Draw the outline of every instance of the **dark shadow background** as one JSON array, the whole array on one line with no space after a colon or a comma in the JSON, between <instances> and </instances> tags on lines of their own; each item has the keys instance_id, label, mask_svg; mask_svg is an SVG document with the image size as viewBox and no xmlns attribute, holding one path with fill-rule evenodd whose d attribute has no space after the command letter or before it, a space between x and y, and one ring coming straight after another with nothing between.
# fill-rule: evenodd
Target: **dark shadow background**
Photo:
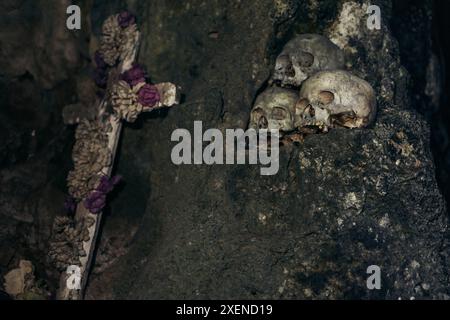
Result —
<instances>
[{"instance_id":1,"label":"dark shadow background","mask_svg":"<svg viewBox=\"0 0 450 320\"><path fill-rule=\"evenodd\" d=\"M411 95L411 106L424 115L430 124L431 132L431 146L436 166L436 175L440 188L446 199L447 203L450 203L450 102L448 96L450 90L449 71L450 51L450 37L448 33L450 29L450 1L442 0L435 0L429 3L419 0L395 0L393 4L393 17L391 26L400 46L402 63L410 73L412 90ZM431 23L422 18L432 15ZM430 50L434 56L429 60Z\"/></svg>"},{"instance_id":2,"label":"dark shadow background","mask_svg":"<svg viewBox=\"0 0 450 320\"><path fill-rule=\"evenodd\" d=\"M434 18L433 29L434 49L436 54L439 58L441 65L441 72L443 81L442 86L442 93L439 100L440 104L438 110L435 111L431 118L432 130L432 146L437 168L437 177L442 191L447 201L447 206L450 202L450 107L449 93L450 91L450 37L449 33L450 27L450 21L449 17L450 11L450 1L440 0L436 0L434 4Z\"/></svg>"}]
</instances>

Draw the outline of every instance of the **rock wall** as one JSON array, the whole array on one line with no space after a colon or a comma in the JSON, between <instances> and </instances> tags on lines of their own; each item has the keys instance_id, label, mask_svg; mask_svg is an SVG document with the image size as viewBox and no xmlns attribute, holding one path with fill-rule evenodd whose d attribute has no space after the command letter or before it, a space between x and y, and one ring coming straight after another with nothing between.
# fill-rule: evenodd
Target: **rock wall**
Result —
<instances>
[{"instance_id":1,"label":"rock wall","mask_svg":"<svg viewBox=\"0 0 450 320\"><path fill-rule=\"evenodd\" d=\"M343 299L448 298L448 225L445 203L437 186L430 144L430 127L412 102L411 76L401 62L401 47L392 34L393 8L391 0L371 1L382 8L383 26L381 31L369 31L365 26L366 1L212 1L129 1L129 8L138 14L144 37L140 57L155 82L172 81L182 86L184 97L181 105L169 111L146 116L134 125L125 127L117 169L127 183L111 204L110 214L105 223L97 261L87 294L87 298L163 299L186 298ZM274 177L261 177L256 166L174 166L170 160L172 131L177 128L192 129L194 120L202 120L205 128L246 128L253 100L267 83L277 52L294 33L315 32L325 34L345 50L349 68L376 88L379 110L376 125L366 130L334 130L324 135L309 135L301 145L287 144L281 148L280 172ZM374 263L382 268L382 290L369 292L366 287L366 268Z\"/></svg>"},{"instance_id":2,"label":"rock wall","mask_svg":"<svg viewBox=\"0 0 450 320\"><path fill-rule=\"evenodd\" d=\"M73 130L63 125L61 112L64 105L78 99L76 89L76 77L88 62L88 51L86 34L79 32L66 32L66 9L71 1L11 1L7 0L0 3L0 191L0 279L0 291L3 284L3 276L7 271L17 267L20 259L30 259L36 266L39 279L46 280L52 273L52 267L46 263L47 244L54 216L63 213L63 208L67 170L71 167L70 156L73 139Z\"/></svg>"},{"instance_id":3,"label":"rock wall","mask_svg":"<svg viewBox=\"0 0 450 320\"><path fill-rule=\"evenodd\" d=\"M66 191L65 178L71 167L70 155L73 142L73 128L63 126L61 114L63 106L83 99L79 84L85 81L102 22L108 15L127 8L136 14L143 34L140 63L145 64L154 82L171 81L183 87L183 99L179 106L143 116L134 124L125 126L115 171L124 177L125 183L114 195L106 213L95 263L86 298L161 299L178 298L203 299L374 299L449 299L448 258L448 220L446 206L436 181L436 171L430 146L430 133L433 138L441 186L446 191L446 145L438 132L448 132L445 122L447 111L437 102L441 95L440 61L432 35L433 1L372 0L382 9L382 31L369 31L365 26L368 1L266 0L227 1L175 0L85 0L80 2L83 14L83 31L69 32L65 28L65 10L70 1L4 1L0 5L0 276L17 267L22 258L33 262L36 278L45 280L53 293L57 275L46 259L52 220L61 213ZM176 127L192 130L195 119L203 121L204 128L246 128L254 99L267 85L277 54L293 35L307 32L325 34L345 51L348 69L369 82L376 90L379 109L376 125L364 130L335 129L326 134L308 135L302 143L284 143L280 153L280 171L276 176L261 177L258 166L174 166L171 161L171 134ZM382 269L382 290L368 291L366 285L366 268L376 264Z\"/></svg>"}]
</instances>

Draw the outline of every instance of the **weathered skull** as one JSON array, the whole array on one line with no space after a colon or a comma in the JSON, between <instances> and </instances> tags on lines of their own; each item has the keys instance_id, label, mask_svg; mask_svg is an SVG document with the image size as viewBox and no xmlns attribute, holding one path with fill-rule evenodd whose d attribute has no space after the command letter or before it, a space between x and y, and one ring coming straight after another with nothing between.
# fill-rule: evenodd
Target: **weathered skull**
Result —
<instances>
[{"instance_id":1,"label":"weathered skull","mask_svg":"<svg viewBox=\"0 0 450 320\"><path fill-rule=\"evenodd\" d=\"M303 81L312 75L320 71L335 70L344 68L344 56L341 50L328 39L323 36L315 34L303 34L296 37L287 43L277 59L274 73L273 80L280 81L282 86L292 86L299 87Z\"/></svg>"},{"instance_id":2,"label":"weathered skull","mask_svg":"<svg viewBox=\"0 0 450 320\"><path fill-rule=\"evenodd\" d=\"M261 94L258 97L251 113L250 128L257 129L277 129L284 132L295 130L294 121L294 117L295 105L298 100L298 94L296 91L288 89L276 87L270 87Z\"/></svg>"},{"instance_id":3,"label":"weathered skull","mask_svg":"<svg viewBox=\"0 0 450 320\"><path fill-rule=\"evenodd\" d=\"M295 124L297 128L312 127L321 127L325 129L329 127L362 128L367 126L373 122L376 114L376 99L374 91L369 83L345 71L340 70L320 72L306 80L303 84L300 93L300 99L296 105L295 118Z\"/></svg>"}]
</instances>

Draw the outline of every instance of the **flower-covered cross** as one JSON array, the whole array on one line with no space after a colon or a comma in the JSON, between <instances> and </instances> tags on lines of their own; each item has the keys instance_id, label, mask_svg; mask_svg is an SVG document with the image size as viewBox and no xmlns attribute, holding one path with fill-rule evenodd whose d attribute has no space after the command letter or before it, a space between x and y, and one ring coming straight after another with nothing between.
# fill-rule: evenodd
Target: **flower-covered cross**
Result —
<instances>
[{"instance_id":1,"label":"flower-covered cross","mask_svg":"<svg viewBox=\"0 0 450 320\"><path fill-rule=\"evenodd\" d=\"M75 220L81 223L87 217L96 220L94 224L88 227L89 233L89 241L83 241L83 247L86 257L80 257L81 281L81 290L76 291L68 289L66 282L69 275L63 274L61 278L61 283L57 298L64 299L82 299L92 259L103 210L106 204L107 196L120 181L120 177L114 177L110 178L120 135L123 121L134 122L141 112L148 112L165 107L170 107L179 103L179 88L171 83L152 84L143 66L136 63L137 54L140 41L140 34L137 28L136 17L129 12L125 11L119 14L111 16L104 22L99 50L95 54L94 59L96 66L94 74L94 80L101 92L103 99L99 105L97 117L93 120L87 120L81 121L77 128L76 141L73 152L74 168L69 174L68 181L69 191L72 195L66 203L66 210L75 210Z\"/></svg>"}]
</instances>

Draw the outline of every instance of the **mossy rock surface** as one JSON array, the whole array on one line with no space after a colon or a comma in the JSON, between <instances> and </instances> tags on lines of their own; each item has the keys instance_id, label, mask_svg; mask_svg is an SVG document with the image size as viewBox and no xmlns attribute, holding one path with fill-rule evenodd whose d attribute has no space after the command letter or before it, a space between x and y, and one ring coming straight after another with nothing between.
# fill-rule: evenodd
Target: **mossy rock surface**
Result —
<instances>
[{"instance_id":1,"label":"mossy rock surface","mask_svg":"<svg viewBox=\"0 0 450 320\"><path fill-rule=\"evenodd\" d=\"M182 85L184 95L182 103L170 110L146 116L133 125L125 127L117 169L128 183L112 203L111 212L105 223L101 248L117 235L115 225L127 226L134 234L127 239L126 252L109 267L92 276L87 298L162 299L293 299L351 299L444 298L447 290L447 221L445 204L436 183L429 145L429 128L425 121L408 103L409 94L406 74L400 63L398 45L388 30L384 36L369 36L352 43L358 50L348 56L356 73L370 82L379 96L379 112L376 125L366 130L334 130L327 134L308 136L302 145L288 145L281 148L279 174L271 177L260 176L258 166L174 166L170 159L171 150L170 135L176 127L192 130L194 120L202 120L205 128L246 128L253 100L264 87L283 44L295 33L308 32L326 33L337 19L341 2L319 1L314 12L309 2L283 1L156 1L129 1L130 9L137 12L143 34L140 62L146 65L154 82L169 81ZM372 292L366 288L367 268L374 264L382 268L382 290ZM391 1L376 1L383 9L385 22L391 18ZM386 78L392 79L397 89L384 96ZM398 145L413 145L414 152L403 156Z\"/></svg>"}]
</instances>

